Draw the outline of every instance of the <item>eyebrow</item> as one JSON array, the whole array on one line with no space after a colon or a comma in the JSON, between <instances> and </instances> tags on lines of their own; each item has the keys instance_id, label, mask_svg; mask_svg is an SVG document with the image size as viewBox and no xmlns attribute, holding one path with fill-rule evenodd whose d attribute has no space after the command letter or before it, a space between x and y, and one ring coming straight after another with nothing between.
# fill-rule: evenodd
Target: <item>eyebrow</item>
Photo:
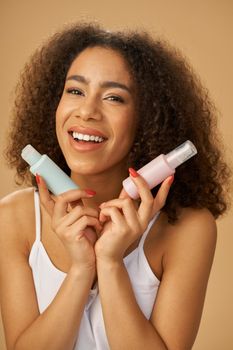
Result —
<instances>
[{"instance_id":1,"label":"eyebrow","mask_svg":"<svg viewBox=\"0 0 233 350\"><path fill-rule=\"evenodd\" d=\"M113 87L122 89L126 91L131 94L132 94L132 90L126 85L118 82L112 81L103 81L100 85L101 88L109 88ZM70 75L66 80L66 81L70 80L74 80L78 82L84 83L85 84L89 84L89 80L88 80L84 77L80 75Z\"/></svg>"}]
</instances>

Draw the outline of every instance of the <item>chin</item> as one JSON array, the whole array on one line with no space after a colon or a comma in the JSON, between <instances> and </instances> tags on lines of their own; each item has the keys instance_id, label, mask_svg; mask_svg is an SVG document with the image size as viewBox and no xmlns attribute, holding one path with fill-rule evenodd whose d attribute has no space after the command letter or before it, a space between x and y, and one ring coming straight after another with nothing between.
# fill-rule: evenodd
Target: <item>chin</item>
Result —
<instances>
[{"instance_id":1,"label":"chin","mask_svg":"<svg viewBox=\"0 0 233 350\"><path fill-rule=\"evenodd\" d=\"M101 170L99 167L97 168L96 164L91 164L87 162L83 162L81 163L79 162L75 164L74 162L67 162L68 165L72 173L72 174L76 174L80 176L81 175L92 175L101 172Z\"/></svg>"}]
</instances>

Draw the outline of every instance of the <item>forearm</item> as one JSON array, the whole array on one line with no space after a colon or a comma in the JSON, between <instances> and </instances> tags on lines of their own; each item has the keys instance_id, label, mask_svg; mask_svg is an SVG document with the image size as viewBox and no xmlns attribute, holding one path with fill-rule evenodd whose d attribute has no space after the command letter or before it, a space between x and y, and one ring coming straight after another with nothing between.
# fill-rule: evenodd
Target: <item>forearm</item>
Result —
<instances>
[{"instance_id":1,"label":"forearm","mask_svg":"<svg viewBox=\"0 0 233 350\"><path fill-rule=\"evenodd\" d=\"M167 348L156 330L150 322L144 315L137 304L128 274L123 263L108 263L97 259L97 270L100 296L107 335L111 350L126 350L130 349L139 350L143 349L152 350L167 350Z\"/></svg>"},{"instance_id":2,"label":"forearm","mask_svg":"<svg viewBox=\"0 0 233 350\"><path fill-rule=\"evenodd\" d=\"M53 301L49 306L18 338L15 345L14 350L25 350L29 349L40 350L46 349L55 350L68 350L73 348L76 339L84 309L93 280L93 274L86 275L82 272L71 269L68 273L62 285Z\"/></svg>"}]
</instances>

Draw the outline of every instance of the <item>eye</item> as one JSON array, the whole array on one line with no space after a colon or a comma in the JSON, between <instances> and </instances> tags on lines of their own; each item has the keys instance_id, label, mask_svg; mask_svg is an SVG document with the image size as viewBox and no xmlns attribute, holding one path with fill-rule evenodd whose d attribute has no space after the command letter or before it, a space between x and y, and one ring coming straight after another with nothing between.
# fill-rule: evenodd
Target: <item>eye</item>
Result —
<instances>
[{"instance_id":1,"label":"eye","mask_svg":"<svg viewBox=\"0 0 233 350\"><path fill-rule=\"evenodd\" d=\"M116 95L112 95L105 98L106 99L109 101L117 102L122 103L124 103L124 99L121 97Z\"/></svg>"},{"instance_id":2,"label":"eye","mask_svg":"<svg viewBox=\"0 0 233 350\"><path fill-rule=\"evenodd\" d=\"M66 89L66 91L68 94L79 95L81 96L84 95L82 91L80 89L74 88L70 88Z\"/></svg>"}]
</instances>

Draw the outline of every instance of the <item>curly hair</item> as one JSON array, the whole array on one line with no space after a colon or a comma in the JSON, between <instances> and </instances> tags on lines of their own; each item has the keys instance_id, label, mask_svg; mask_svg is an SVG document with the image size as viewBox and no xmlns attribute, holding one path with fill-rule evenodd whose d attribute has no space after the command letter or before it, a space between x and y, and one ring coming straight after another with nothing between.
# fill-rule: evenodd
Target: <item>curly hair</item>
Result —
<instances>
[{"instance_id":1,"label":"curly hair","mask_svg":"<svg viewBox=\"0 0 233 350\"><path fill-rule=\"evenodd\" d=\"M78 23L67 27L54 35L40 48L32 56L23 71L16 89L16 94L8 146L5 153L8 164L12 167L16 167L18 184L24 182L36 186L35 180L28 170L28 165L22 159L20 154L22 149L26 144L31 143L39 152L48 154L66 173L70 175L70 170L67 165L58 143L55 130L55 113L62 94L66 75L71 64L78 54L88 47L99 46L112 49L120 53L127 63L135 83L137 94L137 107L139 119L134 142L128 157L128 165L138 169L161 153L165 154L188 139L194 143L198 151L197 155L177 168L174 181L165 205L162 210L167 214L169 223L173 223L178 219L179 211L182 207L208 208L216 219L228 209L227 191L230 185L231 169L224 160L222 152L223 145L217 129L217 112L200 80L194 73L187 61L178 50L173 48L164 40L159 39L155 40L148 34L143 31L115 32L106 31L97 24ZM158 190L158 186L151 191L155 195Z\"/></svg>"}]
</instances>

